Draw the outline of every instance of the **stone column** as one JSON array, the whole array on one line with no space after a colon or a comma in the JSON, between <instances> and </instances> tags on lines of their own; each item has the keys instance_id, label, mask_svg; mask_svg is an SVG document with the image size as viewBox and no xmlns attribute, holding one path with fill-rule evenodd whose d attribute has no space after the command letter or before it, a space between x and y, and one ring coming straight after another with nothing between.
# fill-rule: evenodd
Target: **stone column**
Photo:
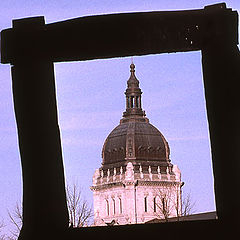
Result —
<instances>
[{"instance_id":1,"label":"stone column","mask_svg":"<svg viewBox=\"0 0 240 240\"><path fill-rule=\"evenodd\" d=\"M138 105L137 100L137 96L135 94L134 99L134 108L139 108L137 107Z\"/></svg>"},{"instance_id":2,"label":"stone column","mask_svg":"<svg viewBox=\"0 0 240 240\"><path fill-rule=\"evenodd\" d=\"M126 96L126 108L127 110L130 106L129 105L129 98L130 97Z\"/></svg>"}]
</instances>

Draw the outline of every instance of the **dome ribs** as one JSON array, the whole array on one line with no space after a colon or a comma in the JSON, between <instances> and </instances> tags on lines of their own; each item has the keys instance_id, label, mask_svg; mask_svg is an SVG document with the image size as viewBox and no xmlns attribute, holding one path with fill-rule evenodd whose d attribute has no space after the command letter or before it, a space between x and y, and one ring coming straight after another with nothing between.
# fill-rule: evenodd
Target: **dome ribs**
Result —
<instances>
[{"instance_id":1,"label":"dome ribs","mask_svg":"<svg viewBox=\"0 0 240 240\"><path fill-rule=\"evenodd\" d=\"M143 166L147 165L153 167L153 171L157 171L157 166L170 166L170 162L169 157L170 151L168 143L161 132L155 127L149 123L149 119L145 117L145 113L142 109L141 96L142 93L139 87L139 81L135 75L135 66L132 62L130 66L130 72L131 74L127 82L127 88L125 93L126 97L126 110L123 114L123 118L120 120L120 124L112 130L105 141L102 151L102 165L104 168L112 168L122 166L126 166L127 162L131 161L135 165L140 162Z\"/></svg>"}]
</instances>

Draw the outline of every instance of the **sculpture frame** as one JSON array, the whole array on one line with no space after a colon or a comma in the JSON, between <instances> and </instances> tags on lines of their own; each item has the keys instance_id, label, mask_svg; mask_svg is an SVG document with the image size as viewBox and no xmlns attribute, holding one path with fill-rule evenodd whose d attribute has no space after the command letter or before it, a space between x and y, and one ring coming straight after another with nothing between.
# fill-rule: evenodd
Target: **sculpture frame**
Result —
<instances>
[{"instance_id":1,"label":"sculpture frame","mask_svg":"<svg viewBox=\"0 0 240 240\"><path fill-rule=\"evenodd\" d=\"M208 232L208 237L228 235L230 232L235 234L238 230L237 222L240 211L237 194L240 184L238 175L240 168L238 161L238 138L240 134L238 128L240 117L236 110L239 105L237 80L240 76L239 64L240 58L238 47L238 19L237 12L230 10L224 3L205 7L200 10L165 12L117 14L81 18L45 25L43 17L38 17L13 20L13 28L2 30L1 35L1 63L12 63L13 94L23 174L23 214L24 220L19 239L74 239L94 236L125 237L134 232L140 234L141 238L148 237L149 232L170 238L181 236L186 239L190 228L203 238ZM218 220L195 221L161 224L116 226L112 227L98 227L82 229L68 229L68 213L67 213L60 137L57 119L57 110L53 66L53 62L74 61L125 56L153 54L182 51L202 50L203 77L211 143L216 205ZM47 200L43 197L47 194L51 197ZM130 40L125 35L135 36ZM166 21L168 28L164 28ZM41 203L42 209L38 208Z\"/></svg>"}]
</instances>

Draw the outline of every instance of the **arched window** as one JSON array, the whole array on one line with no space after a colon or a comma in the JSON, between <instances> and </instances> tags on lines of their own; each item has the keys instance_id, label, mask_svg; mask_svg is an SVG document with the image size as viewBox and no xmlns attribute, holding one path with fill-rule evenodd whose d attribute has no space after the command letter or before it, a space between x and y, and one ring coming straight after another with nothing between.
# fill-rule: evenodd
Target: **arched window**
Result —
<instances>
[{"instance_id":1,"label":"arched window","mask_svg":"<svg viewBox=\"0 0 240 240\"><path fill-rule=\"evenodd\" d=\"M148 196L144 197L144 211L147 212L147 197Z\"/></svg>"},{"instance_id":2,"label":"arched window","mask_svg":"<svg viewBox=\"0 0 240 240\"><path fill-rule=\"evenodd\" d=\"M121 215L122 213L122 201L120 197L119 199L119 211Z\"/></svg>"},{"instance_id":3,"label":"arched window","mask_svg":"<svg viewBox=\"0 0 240 240\"><path fill-rule=\"evenodd\" d=\"M156 206L157 208L156 203L156 197L154 197L153 200L153 211L156 212Z\"/></svg>"},{"instance_id":4,"label":"arched window","mask_svg":"<svg viewBox=\"0 0 240 240\"><path fill-rule=\"evenodd\" d=\"M106 198L106 211L108 217L109 215L109 202Z\"/></svg>"},{"instance_id":5,"label":"arched window","mask_svg":"<svg viewBox=\"0 0 240 240\"><path fill-rule=\"evenodd\" d=\"M116 213L115 203L115 199L113 198L112 197L113 207L113 215L117 214Z\"/></svg>"}]
</instances>

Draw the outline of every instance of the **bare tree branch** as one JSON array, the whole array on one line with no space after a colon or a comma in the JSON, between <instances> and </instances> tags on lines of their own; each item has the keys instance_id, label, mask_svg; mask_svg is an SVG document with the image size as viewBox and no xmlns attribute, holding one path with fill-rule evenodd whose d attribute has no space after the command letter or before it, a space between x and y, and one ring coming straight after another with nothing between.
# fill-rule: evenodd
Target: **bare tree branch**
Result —
<instances>
[{"instance_id":1,"label":"bare tree branch","mask_svg":"<svg viewBox=\"0 0 240 240\"><path fill-rule=\"evenodd\" d=\"M8 237L12 239L17 239L19 235L22 226L23 220L22 207L23 206L18 203L16 203L16 206L13 212L11 213L8 209L8 215L10 219L10 223L14 226L14 228L11 232L12 236Z\"/></svg>"},{"instance_id":2,"label":"bare tree branch","mask_svg":"<svg viewBox=\"0 0 240 240\"><path fill-rule=\"evenodd\" d=\"M69 219L71 228L72 227L84 227L89 225L89 221L93 215L93 212L92 207L90 207L85 199L84 200L81 193L80 186L79 188L75 182L70 188L69 184L66 189L67 197L67 202L69 213L70 219Z\"/></svg>"},{"instance_id":3,"label":"bare tree branch","mask_svg":"<svg viewBox=\"0 0 240 240\"><path fill-rule=\"evenodd\" d=\"M71 227L84 227L88 226L93 215L93 211L92 207L89 207L88 202L82 198L82 196L80 188L75 182L70 188L69 184L66 188L67 204L69 212L69 218L70 216L69 222ZM18 202L12 212L8 211L8 215L10 219L10 223L14 226L13 230L11 232L11 236L9 236L9 240L10 238L13 240L18 238L22 226L23 220L22 207ZM1 229L2 223L1 225L0 223L0 231ZM3 239L0 238L0 240L5 240Z\"/></svg>"},{"instance_id":4,"label":"bare tree branch","mask_svg":"<svg viewBox=\"0 0 240 240\"><path fill-rule=\"evenodd\" d=\"M5 240L6 238L5 234L2 234L2 230L5 226L3 219L0 223L0 240Z\"/></svg>"},{"instance_id":5,"label":"bare tree branch","mask_svg":"<svg viewBox=\"0 0 240 240\"><path fill-rule=\"evenodd\" d=\"M5 227L5 226L3 219L0 223L0 233L4 227Z\"/></svg>"},{"instance_id":6,"label":"bare tree branch","mask_svg":"<svg viewBox=\"0 0 240 240\"><path fill-rule=\"evenodd\" d=\"M187 193L183 199L182 200L182 211L181 215L183 216L187 216L193 213L194 211L195 202L192 202L192 201L190 193Z\"/></svg>"},{"instance_id":7,"label":"bare tree branch","mask_svg":"<svg viewBox=\"0 0 240 240\"><path fill-rule=\"evenodd\" d=\"M165 219L167 223L170 216L171 218L171 215L175 215L177 217L177 221L181 221L180 220L181 217L189 215L193 213L194 211L195 202L192 202L191 196L190 193L186 194L183 198L181 195L181 189L177 188L175 190L170 187L166 186L161 189L159 189L158 196L158 202L156 202L157 209L156 216L161 219Z\"/></svg>"},{"instance_id":8,"label":"bare tree branch","mask_svg":"<svg viewBox=\"0 0 240 240\"><path fill-rule=\"evenodd\" d=\"M158 200L156 203L157 208L158 210L156 213L157 217L165 219L166 223L167 222L172 212L175 205L175 197L173 193L171 188L167 186L159 190L158 195Z\"/></svg>"}]
</instances>

